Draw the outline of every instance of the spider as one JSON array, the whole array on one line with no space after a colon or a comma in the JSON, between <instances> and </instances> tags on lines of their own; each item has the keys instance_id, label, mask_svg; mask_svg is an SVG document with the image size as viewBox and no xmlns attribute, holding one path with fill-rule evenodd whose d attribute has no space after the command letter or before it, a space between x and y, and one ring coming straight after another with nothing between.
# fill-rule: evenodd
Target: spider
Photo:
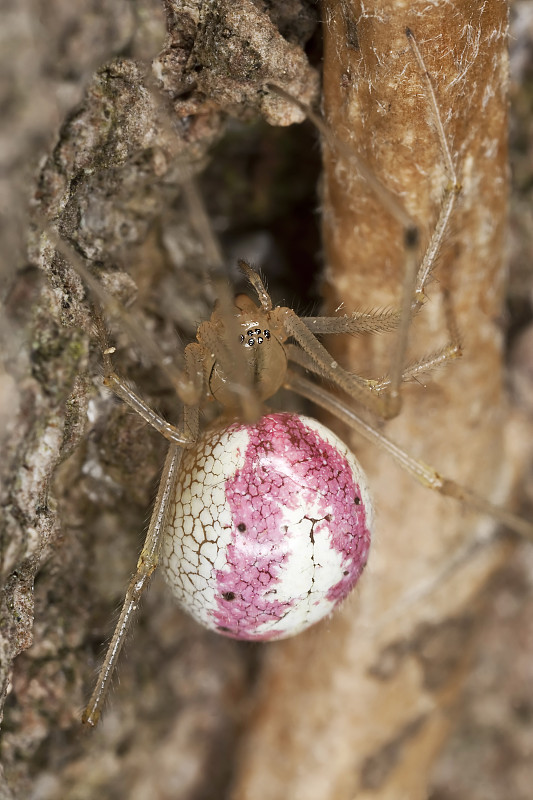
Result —
<instances>
[{"instance_id":1,"label":"spider","mask_svg":"<svg viewBox=\"0 0 533 800\"><path fill-rule=\"evenodd\" d=\"M532 526L494 506L405 453L351 408L354 400L385 419L397 415L401 406L400 385L433 367L458 357L461 351L450 299L444 292L450 342L445 348L405 368L407 338L412 320L424 304L424 293L460 189L429 77L415 39L408 30L407 37L425 83L449 180L436 226L421 262L417 263L417 230L396 200L379 182L366 175L375 192L405 228L405 273L403 302L399 311L358 312L340 317L300 317L289 307L274 307L262 279L245 261L239 262L256 298L240 295L232 302L224 293L210 320L199 325L196 341L185 348L182 367L171 371L172 380L184 407L182 426L175 428L154 412L114 371L104 323L96 317L107 386L171 442L147 536L94 692L82 719L92 727L98 722L112 674L141 595L160 561L169 584L186 609L207 626L237 638L268 639L295 634L329 612L352 589L367 561L373 512L364 476L356 460L332 433L303 417L266 414L263 404L283 385L331 412L386 451L423 485L463 501L528 536ZM347 372L333 359L317 337L327 334L378 332L396 330L396 343L388 375L378 382ZM202 404L216 400L224 409L215 426L199 436L199 415ZM287 565L300 547L304 561L289 568L292 590L278 576L277 567ZM364 172L365 166L323 127L332 147ZM272 478L267 499L254 484L263 470ZM281 462L279 469L252 466L273 455ZM78 270L104 302L108 302L81 264ZM306 464L315 466L304 475L295 471L304 451ZM305 371L331 384L333 391L304 376ZM285 504L295 516L280 519L279 508ZM172 537L178 529L186 534L181 545ZM253 546L262 538L267 550L253 551ZM255 518L261 509L264 526L259 529ZM311 494L318 495L317 505L309 509ZM318 544L320 537L330 541L327 547ZM336 530L342 518L344 530ZM300 537L292 536L292 524Z\"/></svg>"}]
</instances>

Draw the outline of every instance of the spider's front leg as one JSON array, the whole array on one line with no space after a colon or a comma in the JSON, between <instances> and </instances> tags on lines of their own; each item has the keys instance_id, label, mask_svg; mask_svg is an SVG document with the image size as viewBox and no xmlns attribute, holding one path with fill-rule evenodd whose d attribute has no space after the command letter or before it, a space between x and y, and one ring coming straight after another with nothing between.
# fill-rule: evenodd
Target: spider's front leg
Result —
<instances>
[{"instance_id":1,"label":"spider's front leg","mask_svg":"<svg viewBox=\"0 0 533 800\"><path fill-rule=\"evenodd\" d=\"M403 244L404 248L404 272L402 287L400 316L395 345L392 351L388 375L388 390L385 396L385 418L392 418L399 413L401 406L400 388L404 373L410 328L414 313L420 309L425 301L425 288L432 274L456 204L456 200L461 190L443 124L441 114L430 75L417 42L410 28L406 28L405 33L419 70L432 120L437 136L444 169L449 181L443 190L438 218L420 263L417 259L418 243L418 230L415 234L410 229L404 228ZM447 297L445 316L451 342L449 349L451 353L460 352L459 338L449 297Z\"/></svg>"},{"instance_id":2,"label":"spider's front leg","mask_svg":"<svg viewBox=\"0 0 533 800\"><path fill-rule=\"evenodd\" d=\"M370 170L365 160L358 155L355 149L338 137L322 119L278 87L270 86L273 91L290 99L305 110L307 115L321 133L325 143L341 162L346 162L365 182L370 190L394 220L400 224L403 231L404 266L400 310L353 315L320 321L316 318L298 319L293 312L285 315L284 326L288 334L296 339L311 361L298 361L303 366L314 365L314 371L325 376L383 418L390 419L398 415L401 408L400 386L403 381L417 377L420 373L461 355L461 344L448 291L444 290L445 317L450 341L447 346L406 368L406 356L412 320L425 302L425 288L431 277L461 189L446 136L433 84L416 40L411 30L406 27L405 34L419 70L439 145L448 182L443 191L438 218L422 257L419 259L420 232L417 225L396 197ZM371 381L346 373L327 357L321 345L309 337L302 322L315 334L374 332L395 329L395 343L392 350L386 377L379 381Z\"/></svg>"},{"instance_id":3,"label":"spider's front leg","mask_svg":"<svg viewBox=\"0 0 533 800\"><path fill-rule=\"evenodd\" d=\"M316 337L315 333L344 332L355 333L359 324L357 317L326 318L322 321L318 318L301 318L290 308L280 307L271 312L277 324L284 330L287 337L292 337L300 347L288 344L288 354L292 362L329 380L351 398L382 418L390 418L398 413L399 408L396 404L391 410L390 399L395 386L393 377L389 376L379 381L366 379L343 369ZM458 342L454 342L402 371L400 378L404 381L415 378L421 373L460 356L461 352ZM375 315L365 314L361 322L362 327L367 330L370 325L375 331L397 323L398 315L393 311Z\"/></svg>"},{"instance_id":4,"label":"spider's front leg","mask_svg":"<svg viewBox=\"0 0 533 800\"><path fill-rule=\"evenodd\" d=\"M134 573L129 583L120 615L90 700L82 716L82 721L93 728L98 723L116 665L127 635L132 625L139 602L158 564L161 545L175 502L175 489L184 447L193 445L198 438L199 420L199 404L204 387L203 368L203 350L197 343L189 344L185 350L186 377L194 393L195 405L184 405L181 428L174 427L151 409L114 371L111 359L114 348L109 346L106 329L98 311L95 315L95 323L105 371L105 384L144 419L171 442L164 465L157 495L144 544Z\"/></svg>"},{"instance_id":5,"label":"spider's front leg","mask_svg":"<svg viewBox=\"0 0 533 800\"><path fill-rule=\"evenodd\" d=\"M141 597L149 582L158 563L162 537L166 529L169 516L173 505L176 481L183 450L175 444L171 444L166 459L157 496L144 545L137 564L136 570L130 581L120 615L94 690L90 700L82 716L82 721L93 728L98 723L118 658L132 624Z\"/></svg>"},{"instance_id":6,"label":"spider's front leg","mask_svg":"<svg viewBox=\"0 0 533 800\"><path fill-rule=\"evenodd\" d=\"M183 406L183 425L179 428L168 422L149 406L114 369L111 358L116 349L109 345L107 331L101 313L95 310L93 313L97 337L101 351L104 370L104 384L152 427L172 443L186 447L194 444L198 436L199 422L199 404L204 390L203 351L197 343L190 343L184 350L185 372L182 378L182 384L186 390L186 395L191 401Z\"/></svg>"},{"instance_id":7,"label":"spider's front leg","mask_svg":"<svg viewBox=\"0 0 533 800\"><path fill-rule=\"evenodd\" d=\"M341 368L336 361L324 357L325 350L318 340L308 336L300 323L304 324L313 335L342 334L379 333L392 330L398 325L401 313L392 309L382 312L357 312L339 317L299 317L299 323L289 323L291 330L286 332L297 339L300 346L290 344L286 345L290 361L305 369L328 379L379 415L389 417L385 392L390 390L392 381L390 376L385 376L378 380L363 378ZM461 356L462 352L459 336L456 332L450 343L444 347L407 366L403 371L401 377L402 382L414 380L423 374ZM455 332L457 328L450 312L448 329ZM300 332L299 336L293 332L297 325ZM359 394L359 387L365 391L367 395ZM354 382L358 387L354 391Z\"/></svg>"}]
</instances>

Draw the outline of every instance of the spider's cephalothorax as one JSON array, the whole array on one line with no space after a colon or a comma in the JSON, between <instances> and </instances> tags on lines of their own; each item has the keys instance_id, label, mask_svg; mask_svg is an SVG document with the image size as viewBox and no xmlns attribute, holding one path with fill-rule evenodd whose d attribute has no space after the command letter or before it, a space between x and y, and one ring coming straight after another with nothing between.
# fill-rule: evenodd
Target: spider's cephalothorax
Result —
<instances>
[{"instance_id":1,"label":"spider's cephalothorax","mask_svg":"<svg viewBox=\"0 0 533 800\"><path fill-rule=\"evenodd\" d=\"M234 300L234 317L228 322L219 308L215 308L210 320L199 327L197 340L208 352L214 330L219 338L219 348L213 347L205 359L206 379L209 394L226 408L234 408L239 399L235 391L236 383L247 385L252 388L258 400L262 402L275 394L284 381L287 365L287 356L283 344L286 336L277 319L276 309L272 311L271 304L266 308L259 306L246 295L240 294ZM218 352L226 355L225 364Z\"/></svg>"}]
</instances>

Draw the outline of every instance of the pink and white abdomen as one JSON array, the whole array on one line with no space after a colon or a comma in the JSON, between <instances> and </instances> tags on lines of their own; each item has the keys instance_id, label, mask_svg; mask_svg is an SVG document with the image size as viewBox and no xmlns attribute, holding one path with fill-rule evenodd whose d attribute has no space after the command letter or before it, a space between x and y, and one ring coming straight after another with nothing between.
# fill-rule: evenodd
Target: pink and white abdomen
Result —
<instances>
[{"instance_id":1,"label":"pink and white abdomen","mask_svg":"<svg viewBox=\"0 0 533 800\"><path fill-rule=\"evenodd\" d=\"M170 587L185 610L210 629L237 639L268 640L295 635L327 615L354 587L368 559L373 512L364 474L353 454L339 438L315 420L297 415L277 413L262 417L254 426L237 423L207 432L194 449L184 452L180 479L177 486L175 510L162 545L161 563Z\"/></svg>"}]
</instances>

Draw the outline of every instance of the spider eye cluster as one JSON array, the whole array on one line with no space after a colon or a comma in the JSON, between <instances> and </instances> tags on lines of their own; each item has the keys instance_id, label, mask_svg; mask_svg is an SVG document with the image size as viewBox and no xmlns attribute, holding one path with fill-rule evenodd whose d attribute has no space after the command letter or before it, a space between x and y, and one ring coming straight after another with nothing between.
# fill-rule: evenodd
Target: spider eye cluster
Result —
<instances>
[{"instance_id":1,"label":"spider eye cluster","mask_svg":"<svg viewBox=\"0 0 533 800\"><path fill-rule=\"evenodd\" d=\"M259 328L249 329L245 334L240 334L240 340L242 344L246 341L246 347L252 347L256 344L262 344L264 340L270 340L271 335L269 330L262 330Z\"/></svg>"}]
</instances>

